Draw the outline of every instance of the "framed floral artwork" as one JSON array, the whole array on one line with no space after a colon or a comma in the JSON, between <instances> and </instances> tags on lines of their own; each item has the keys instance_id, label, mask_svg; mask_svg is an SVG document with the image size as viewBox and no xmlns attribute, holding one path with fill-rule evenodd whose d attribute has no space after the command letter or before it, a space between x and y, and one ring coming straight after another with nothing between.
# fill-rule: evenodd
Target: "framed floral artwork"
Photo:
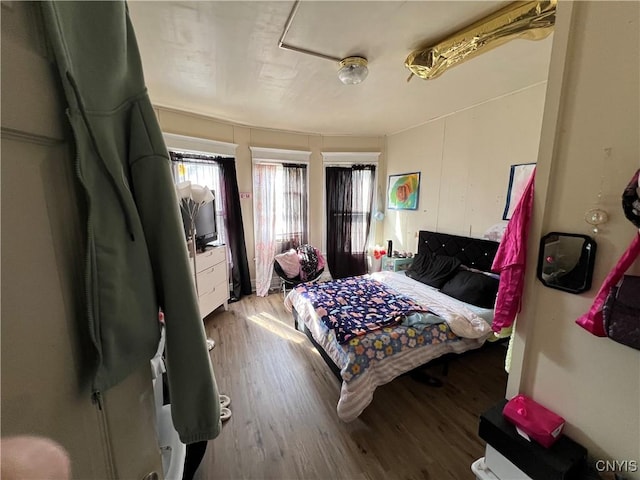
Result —
<instances>
[{"instance_id":1,"label":"framed floral artwork","mask_svg":"<svg viewBox=\"0 0 640 480\"><path fill-rule=\"evenodd\" d=\"M415 210L418 208L420 181L420 172L407 173L394 175L389 176L387 199L388 208L394 210Z\"/></svg>"}]
</instances>

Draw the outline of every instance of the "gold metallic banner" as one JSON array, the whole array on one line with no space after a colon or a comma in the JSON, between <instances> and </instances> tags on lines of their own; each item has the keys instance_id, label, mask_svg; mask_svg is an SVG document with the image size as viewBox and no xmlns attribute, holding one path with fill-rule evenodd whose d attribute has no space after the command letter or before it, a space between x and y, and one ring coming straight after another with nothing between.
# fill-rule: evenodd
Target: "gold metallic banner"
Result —
<instances>
[{"instance_id":1,"label":"gold metallic banner","mask_svg":"<svg viewBox=\"0 0 640 480\"><path fill-rule=\"evenodd\" d=\"M412 73L423 79L432 79L438 77L447 69L516 38L521 38L531 40L541 40L553 32L557 0L541 1L516 2L481 20L431 47L414 51L406 58L405 65Z\"/></svg>"}]
</instances>

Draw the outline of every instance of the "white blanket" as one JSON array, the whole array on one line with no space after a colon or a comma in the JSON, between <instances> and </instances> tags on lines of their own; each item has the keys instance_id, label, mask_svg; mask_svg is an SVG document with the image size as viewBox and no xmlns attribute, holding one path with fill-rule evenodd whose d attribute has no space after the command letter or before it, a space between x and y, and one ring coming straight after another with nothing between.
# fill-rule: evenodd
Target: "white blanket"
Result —
<instances>
[{"instance_id":1,"label":"white blanket","mask_svg":"<svg viewBox=\"0 0 640 480\"><path fill-rule=\"evenodd\" d=\"M402 274L386 271L371 274L371 278L386 284L400 293L412 298L433 313L444 319L455 334L460 337L473 339L486 337L492 331L490 325L481 317L471 310L467 304L446 295L433 288L420 283Z\"/></svg>"}]
</instances>

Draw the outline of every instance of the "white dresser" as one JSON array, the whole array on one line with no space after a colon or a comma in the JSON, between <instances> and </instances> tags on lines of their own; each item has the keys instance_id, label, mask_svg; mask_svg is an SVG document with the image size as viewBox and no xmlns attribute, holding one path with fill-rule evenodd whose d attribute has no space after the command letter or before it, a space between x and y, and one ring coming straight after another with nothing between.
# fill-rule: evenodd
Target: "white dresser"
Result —
<instances>
[{"instance_id":1,"label":"white dresser","mask_svg":"<svg viewBox=\"0 0 640 480\"><path fill-rule=\"evenodd\" d=\"M203 319L218 307L223 306L227 311L229 295L228 265L225 245L209 248L204 252L196 254L195 269L195 278L201 316Z\"/></svg>"}]
</instances>

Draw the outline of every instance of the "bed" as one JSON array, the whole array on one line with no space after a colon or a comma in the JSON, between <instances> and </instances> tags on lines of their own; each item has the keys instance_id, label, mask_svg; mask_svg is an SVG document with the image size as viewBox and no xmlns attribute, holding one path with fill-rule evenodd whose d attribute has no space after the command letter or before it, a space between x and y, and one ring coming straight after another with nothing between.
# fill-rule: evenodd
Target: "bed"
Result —
<instances>
[{"instance_id":1,"label":"bed","mask_svg":"<svg viewBox=\"0 0 640 480\"><path fill-rule=\"evenodd\" d=\"M324 358L337 366L342 383L337 409L338 417L346 422L356 419L372 401L375 389L401 375L449 353L458 354L481 347L491 334L492 309L499 280L488 274L498 246L498 242L427 231L420 231L418 252L410 269L405 272L381 272L316 284L304 284L291 291L285 299L285 307L292 312L298 326L305 330ZM491 284L490 291L483 291L485 284ZM477 299L480 291L484 297L481 302Z\"/></svg>"}]
</instances>

